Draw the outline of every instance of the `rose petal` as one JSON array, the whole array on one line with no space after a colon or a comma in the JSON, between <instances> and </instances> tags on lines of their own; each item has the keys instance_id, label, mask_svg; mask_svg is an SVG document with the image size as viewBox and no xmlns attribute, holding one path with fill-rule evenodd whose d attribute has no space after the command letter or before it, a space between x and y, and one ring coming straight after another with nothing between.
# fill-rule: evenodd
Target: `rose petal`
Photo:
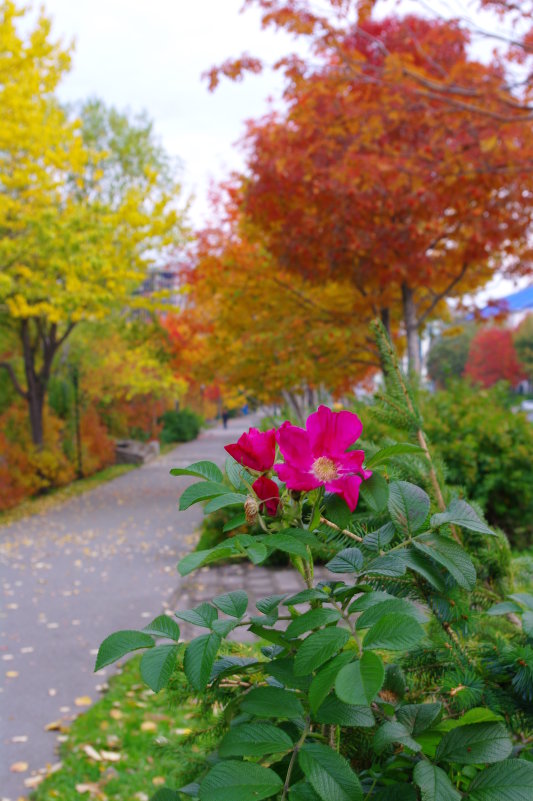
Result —
<instances>
[{"instance_id":1,"label":"rose petal","mask_svg":"<svg viewBox=\"0 0 533 801\"><path fill-rule=\"evenodd\" d=\"M252 487L259 499L265 502L260 504L260 511L264 513L265 509L268 515L275 516L278 510L280 501L278 485L272 480L264 476L262 476L252 483Z\"/></svg>"},{"instance_id":2,"label":"rose petal","mask_svg":"<svg viewBox=\"0 0 533 801\"><path fill-rule=\"evenodd\" d=\"M347 411L333 412L328 407L321 405L316 412L310 415L306 422L306 428L309 435L312 453L316 457L323 455L338 456L344 453L348 447L358 439L362 432L362 423L356 414Z\"/></svg>"},{"instance_id":3,"label":"rose petal","mask_svg":"<svg viewBox=\"0 0 533 801\"><path fill-rule=\"evenodd\" d=\"M321 482L311 473L307 471L303 471L288 464L276 464L274 468L279 478L286 484L289 489L306 491L314 489L321 486Z\"/></svg>"},{"instance_id":4,"label":"rose petal","mask_svg":"<svg viewBox=\"0 0 533 801\"><path fill-rule=\"evenodd\" d=\"M351 475L349 476L344 476L331 482L326 483L325 488L327 492L331 492L340 495L345 501L352 512L354 511L358 503L359 489L363 479L359 476Z\"/></svg>"},{"instance_id":5,"label":"rose petal","mask_svg":"<svg viewBox=\"0 0 533 801\"><path fill-rule=\"evenodd\" d=\"M304 429L297 427L287 421L278 428L276 436L280 450L285 459L291 466L304 472L310 470L313 460L308 434Z\"/></svg>"}]
</instances>

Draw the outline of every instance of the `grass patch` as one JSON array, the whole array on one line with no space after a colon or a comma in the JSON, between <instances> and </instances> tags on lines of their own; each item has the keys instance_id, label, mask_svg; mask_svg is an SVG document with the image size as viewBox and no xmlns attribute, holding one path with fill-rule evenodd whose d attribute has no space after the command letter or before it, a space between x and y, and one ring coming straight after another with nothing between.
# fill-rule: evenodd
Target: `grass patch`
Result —
<instances>
[{"instance_id":1,"label":"grass patch","mask_svg":"<svg viewBox=\"0 0 533 801\"><path fill-rule=\"evenodd\" d=\"M46 778L31 795L32 801L79 801L81 797L89 801L104 801L109 798L118 801L147 801L161 785L176 788L189 782L199 773L212 739L206 730L217 722L215 716L191 699L181 700L179 706L170 703L186 688L182 672L176 671L172 681L172 691L155 694L141 682L139 670L140 657L134 657L123 665L122 672L110 679L109 690L103 698L73 722L60 749L61 767ZM102 758L96 760L94 752ZM203 733L199 744L200 729Z\"/></svg>"},{"instance_id":2,"label":"grass patch","mask_svg":"<svg viewBox=\"0 0 533 801\"><path fill-rule=\"evenodd\" d=\"M85 478L77 480L66 486L51 490L47 494L26 500L11 509L0 512L0 525L11 524L29 516L42 513L71 498L82 494L96 487L136 468L136 465L121 464L110 466Z\"/></svg>"}]
</instances>

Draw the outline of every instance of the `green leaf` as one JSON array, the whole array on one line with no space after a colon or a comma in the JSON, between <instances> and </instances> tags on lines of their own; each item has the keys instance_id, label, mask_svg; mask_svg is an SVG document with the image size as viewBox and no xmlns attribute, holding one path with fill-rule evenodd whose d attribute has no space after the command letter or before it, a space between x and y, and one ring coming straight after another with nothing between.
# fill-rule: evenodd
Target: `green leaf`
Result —
<instances>
[{"instance_id":1,"label":"green leaf","mask_svg":"<svg viewBox=\"0 0 533 801\"><path fill-rule=\"evenodd\" d=\"M210 679L213 666L218 649L221 643L221 637L216 633L212 632L201 636L191 641L187 647L184 660L184 672L192 686L197 690L201 691L205 689Z\"/></svg>"},{"instance_id":2,"label":"green leaf","mask_svg":"<svg viewBox=\"0 0 533 801\"><path fill-rule=\"evenodd\" d=\"M303 717L304 713L303 707L297 695L287 690L280 688L267 686L269 687L258 687L253 689L243 697L241 704L241 710L249 714L261 717L279 717L285 719L290 719Z\"/></svg>"},{"instance_id":3,"label":"green leaf","mask_svg":"<svg viewBox=\"0 0 533 801\"><path fill-rule=\"evenodd\" d=\"M475 510L465 501L457 499L453 499L445 512L439 513L432 516L431 521L431 527L438 527L445 524L454 524L464 528L478 532L496 536L495 534L479 516Z\"/></svg>"},{"instance_id":4,"label":"green leaf","mask_svg":"<svg viewBox=\"0 0 533 801\"><path fill-rule=\"evenodd\" d=\"M225 463L225 472L230 482L234 488L242 492L247 491L247 485L245 481L250 485L253 483L254 479L243 466L239 465L237 461L228 456Z\"/></svg>"},{"instance_id":5,"label":"green leaf","mask_svg":"<svg viewBox=\"0 0 533 801\"><path fill-rule=\"evenodd\" d=\"M328 624L339 620L341 616L339 610L328 608L312 609L295 618L288 626L285 632L286 636L290 638L298 637L305 632Z\"/></svg>"},{"instance_id":6,"label":"green leaf","mask_svg":"<svg viewBox=\"0 0 533 801\"><path fill-rule=\"evenodd\" d=\"M487 614L491 616L495 616L504 615L509 613L522 614L522 609L519 605L512 601L505 601L500 603L496 604L487 610Z\"/></svg>"},{"instance_id":7,"label":"green leaf","mask_svg":"<svg viewBox=\"0 0 533 801\"><path fill-rule=\"evenodd\" d=\"M169 788L161 788L151 797L150 801L180 801L180 795L178 791L173 790Z\"/></svg>"},{"instance_id":8,"label":"green leaf","mask_svg":"<svg viewBox=\"0 0 533 801\"><path fill-rule=\"evenodd\" d=\"M468 801L531 801L533 782L533 764L524 760L512 759L507 759L480 772L474 779L469 787Z\"/></svg>"},{"instance_id":9,"label":"green leaf","mask_svg":"<svg viewBox=\"0 0 533 801\"><path fill-rule=\"evenodd\" d=\"M323 801L362 801L363 795L361 786L356 775L345 758L325 745L314 743L304 743L298 757L299 765L312 787Z\"/></svg>"},{"instance_id":10,"label":"green leaf","mask_svg":"<svg viewBox=\"0 0 533 801\"><path fill-rule=\"evenodd\" d=\"M314 718L318 723L325 724L334 724L343 726L364 728L371 728L376 724L370 707L357 705L352 705L344 703L332 694L327 697L316 712Z\"/></svg>"},{"instance_id":11,"label":"green leaf","mask_svg":"<svg viewBox=\"0 0 533 801\"><path fill-rule=\"evenodd\" d=\"M374 574L391 577L399 577L405 574L406 568L403 551L398 551L394 553L387 553L372 560L361 573L361 575L369 575Z\"/></svg>"},{"instance_id":12,"label":"green leaf","mask_svg":"<svg viewBox=\"0 0 533 801\"><path fill-rule=\"evenodd\" d=\"M246 612L248 605L248 596L246 592L242 590L238 590L217 596L212 599L212 603L219 609L226 614L240 619Z\"/></svg>"},{"instance_id":13,"label":"green leaf","mask_svg":"<svg viewBox=\"0 0 533 801\"><path fill-rule=\"evenodd\" d=\"M154 647L154 639L149 635L142 632L131 630L124 630L113 633L104 640L100 646L97 656L94 670L97 671L106 666L113 663L123 656L133 651L145 648L150 648Z\"/></svg>"},{"instance_id":14,"label":"green leaf","mask_svg":"<svg viewBox=\"0 0 533 801\"><path fill-rule=\"evenodd\" d=\"M200 785L200 801L243 801L261 801L275 795L281 788L283 783L280 777L272 770L254 763L231 760L217 763L209 772Z\"/></svg>"},{"instance_id":15,"label":"green leaf","mask_svg":"<svg viewBox=\"0 0 533 801\"><path fill-rule=\"evenodd\" d=\"M180 631L179 627L175 621L167 615L160 615L154 619L151 623L144 628L143 631L149 634L156 636L165 637L179 642L180 635Z\"/></svg>"},{"instance_id":16,"label":"green leaf","mask_svg":"<svg viewBox=\"0 0 533 801\"><path fill-rule=\"evenodd\" d=\"M191 610L183 610L175 612L175 615L179 618L194 625L201 627L211 628L213 621L218 618L218 612L212 605L206 602L204 602Z\"/></svg>"},{"instance_id":17,"label":"green leaf","mask_svg":"<svg viewBox=\"0 0 533 801\"><path fill-rule=\"evenodd\" d=\"M360 494L370 509L374 512L379 513L385 509L389 496L389 486L386 480L379 473L375 472L370 478L362 482L360 489Z\"/></svg>"},{"instance_id":18,"label":"green leaf","mask_svg":"<svg viewBox=\"0 0 533 801\"><path fill-rule=\"evenodd\" d=\"M526 593L512 593L509 597L517 603L523 606L532 611L533 611L533 595Z\"/></svg>"},{"instance_id":19,"label":"green leaf","mask_svg":"<svg viewBox=\"0 0 533 801\"><path fill-rule=\"evenodd\" d=\"M289 801L320 801L320 797L315 792L310 784L302 781L295 784L290 788L289 795Z\"/></svg>"},{"instance_id":20,"label":"green leaf","mask_svg":"<svg viewBox=\"0 0 533 801\"><path fill-rule=\"evenodd\" d=\"M217 620L213 621L212 626L212 630L223 638L227 637L227 636L238 624L238 620L229 620L225 619L223 620Z\"/></svg>"},{"instance_id":21,"label":"green leaf","mask_svg":"<svg viewBox=\"0 0 533 801\"><path fill-rule=\"evenodd\" d=\"M185 510L195 503L221 495L228 493L228 489L225 485L212 481L205 481L193 484L186 489L180 498L179 507L180 511Z\"/></svg>"},{"instance_id":22,"label":"green leaf","mask_svg":"<svg viewBox=\"0 0 533 801\"><path fill-rule=\"evenodd\" d=\"M397 527L411 537L423 527L428 515L430 507L430 498L420 487L405 481L395 481L390 486L388 506L392 520Z\"/></svg>"},{"instance_id":23,"label":"green leaf","mask_svg":"<svg viewBox=\"0 0 533 801\"><path fill-rule=\"evenodd\" d=\"M359 630L369 628L379 621L384 615L396 612L402 614L409 615L422 624L427 623L428 619L427 615L418 607L409 601L403 598L391 598L378 603L364 611L356 621L356 628Z\"/></svg>"},{"instance_id":24,"label":"green leaf","mask_svg":"<svg viewBox=\"0 0 533 801\"><path fill-rule=\"evenodd\" d=\"M429 558L411 548L407 548L402 551L403 558L405 565L416 573L420 575L432 586L440 592L444 592L445 584L443 578L439 570Z\"/></svg>"},{"instance_id":25,"label":"green leaf","mask_svg":"<svg viewBox=\"0 0 533 801\"><path fill-rule=\"evenodd\" d=\"M389 522L377 530L369 533L363 538L363 546L369 550L374 552L378 552L387 546L395 536L396 530L393 524Z\"/></svg>"},{"instance_id":26,"label":"green leaf","mask_svg":"<svg viewBox=\"0 0 533 801\"><path fill-rule=\"evenodd\" d=\"M421 746L411 737L411 734L405 726L396 721L387 721L378 728L374 736L373 743L374 750L379 754L383 752L386 748L394 743L400 743L411 750L416 752L421 750Z\"/></svg>"},{"instance_id":27,"label":"green leaf","mask_svg":"<svg viewBox=\"0 0 533 801\"><path fill-rule=\"evenodd\" d=\"M475 723L458 727L446 733L439 743L436 753L436 761L455 762L459 764L473 764L498 762L508 757L512 750L512 744L505 726L499 723Z\"/></svg>"},{"instance_id":28,"label":"green leaf","mask_svg":"<svg viewBox=\"0 0 533 801\"><path fill-rule=\"evenodd\" d=\"M377 655L370 652L365 652L360 659L345 666L340 671L335 682L335 691L340 700L348 704L363 706L369 706L381 688L385 678L385 671L382 660Z\"/></svg>"},{"instance_id":29,"label":"green leaf","mask_svg":"<svg viewBox=\"0 0 533 801\"><path fill-rule=\"evenodd\" d=\"M409 731L416 735L426 730L434 723L435 723L441 712L441 704L437 702L433 703L415 704L404 705L396 710L396 716L399 722L403 724Z\"/></svg>"},{"instance_id":30,"label":"green leaf","mask_svg":"<svg viewBox=\"0 0 533 801\"><path fill-rule=\"evenodd\" d=\"M492 710L485 707L476 707L469 710L460 718L452 721L448 720L445 722L448 724L453 723L453 728L467 724L494 721L501 721L503 720L502 716L496 713Z\"/></svg>"},{"instance_id":31,"label":"green leaf","mask_svg":"<svg viewBox=\"0 0 533 801\"><path fill-rule=\"evenodd\" d=\"M294 675L294 660L291 656L274 660L266 663L262 663L265 673L275 678L281 684L285 687L291 689L300 689L306 691L308 690L311 682L311 676L302 677Z\"/></svg>"},{"instance_id":32,"label":"green leaf","mask_svg":"<svg viewBox=\"0 0 533 801\"><path fill-rule=\"evenodd\" d=\"M349 612L362 612L385 600L395 600L396 597L384 591L377 590L375 591L365 592L352 602L348 609Z\"/></svg>"},{"instance_id":33,"label":"green leaf","mask_svg":"<svg viewBox=\"0 0 533 801\"><path fill-rule=\"evenodd\" d=\"M184 557L178 564L178 570L180 575L184 577L200 567L213 562L235 556L236 552L236 546L234 540L226 541L212 548L193 552Z\"/></svg>"},{"instance_id":34,"label":"green leaf","mask_svg":"<svg viewBox=\"0 0 533 801\"><path fill-rule=\"evenodd\" d=\"M223 533L226 533L246 524L246 516L244 510L231 518L228 522L224 524L223 529Z\"/></svg>"},{"instance_id":35,"label":"green leaf","mask_svg":"<svg viewBox=\"0 0 533 801\"><path fill-rule=\"evenodd\" d=\"M161 645L147 651L143 654L140 665L140 670L143 680L155 693L159 692L162 688L166 687L176 664L178 649L178 645Z\"/></svg>"},{"instance_id":36,"label":"green leaf","mask_svg":"<svg viewBox=\"0 0 533 801\"><path fill-rule=\"evenodd\" d=\"M471 590L475 587L476 580L476 570L470 558L464 549L455 542L446 537L435 534L428 534L419 536L413 543L416 549L429 556L448 570L460 587Z\"/></svg>"},{"instance_id":37,"label":"green leaf","mask_svg":"<svg viewBox=\"0 0 533 801\"><path fill-rule=\"evenodd\" d=\"M347 528L351 518L351 513L350 509L344 500L340 495L334 493L326 495L324 506L324 517L328 520L336 525L341 529Z\"/></svg>"},{"instance_id":38,"label":"green leaf","mask_svg":"<svg viewBox=\"0 0 533 801\"><path fill-rule=\"evenodd\" d=\"M244 546L247 555L250 560L253 564L261 564L268 556L268 550L264 544L259 541Z\"/></svg>"},{"instance_id":39,"label":"green leaf","mask_svg":"<svg viewBox=\"0 0 533 801\"><path fill-rule=\"evenodd\" d=\"M529 637L533 637L533 611L525 611L522 615L522 628L525 634Z\"/></svg>"},{"instance_id":40,"label":"green leaf","mask_svg":"<svg viewBox=\"0 0 533 801\"><path fill-rule=\"evenodd\" d=\"M340 551L335 557L326 564L326 568L333 573L349 573L358 572L361 568L363 564L363 556L358 547L350 547Z\"/></svg>"},{"instance_id":41,"label":"green leaf","mask_svg":"<svg viewBox=\"0 0 533 801\"><path fill-rule=\"evenodd\" d=\"M407 650L418 644L425 637L425 632L418 622L410 616L403 614L391 613L383 617L368 631L363 643L364 649L381 649L397 651Z\"/></svg>"},{"instance_id":42,"label":"green leaf","mask_svg":"<svg viewBox=\"0 0 533 801\"><path fill-rule=\"evenodd\" d=\"M205 514L210 514L220 509L245 503L247 496L243 494L233 493L228 493L223 495L218 495L208 502L205 507Z\"/></svg>"},{"instance_id":43,"label":"green leaf","mask_svg":"<svg viewBox=\"0 0 533 801\"><path fill-rule=\"evenodd\" d=\"M380 450L366 461L366 466L369 470L380 464L387 463L392 458L402 455L411 455L424 454L423 449L416 445L409 443L398 443L391 446L386 447Z\"/></svg>"},{"instance_id":44,"label":"green leaf","mask_svg":"<svg viewBox=\"0 0 533 801\"><path fill-rule=\"evenodd\" d=\"M280 532L265 537L263 541L266 546L272 550L280 550L284 552L302 557L305 560L309 560L309 554L306 543L303 538L297 537L285 532ZM313 544L317 544L317 540L313 540Z\"/></svg>"},{"instance_id":45,"label":"green leaf","mask_svg":"<svg viewBox=\"0 0 533 801\"><path fill-rule=\"evenodd\" d=\"M256 608L263 614L267 615L276 610L283 599L286 598L286 595L280 594L274 594L276 595L271 595L259 600L256 604Z\"/></svg>"},{"instance_id":46,"label":"green leaf","mask_svg":"<svg viewBox=\"0 0 533 801\"><path fill-rule=\"evenodd\" d=\"M267 754L276 754L284 752L292 748L293 744L292 740L282 729L270 723L263 722L238 725L231 728L223 738L218 747L218 752L221 757L244 756L263 756Z\"/></svg>"},{"instance_id":47,"label":"green leaf","mask_svg":"<svg viewBox=\"0 0 533 801\"><path fill-rule=\"evenodd\" d=\"M313 600L328 600L330 595L319 589L306 589L308 590L303 590L287 598L283 602L283 606L293 606Z\"/></svg>"},{"instance_id":48,"label":"green leaf","mask_svg":"<svg viewBox=\"0 0 533 801\"><path fill-rule=\"evenodd\" d=\"M169 471L171 475L189 475L205 479L211 482L220 483L223 481L223 476L221 471L217 465L209 461L200 461L190 465L186 468L173 468Z\"/></svg>"},{"instance_id":49,"label":"green leaf","mask_svg":"<svg viewBox=\"0 0 533 801\"><path fill-rule=\"evenodd\" d=\"M336 677L340 669L353 660L353 654L349 652L342 652L325 665L313 678L309 689L308 696L311 709L314 713L318 709L333 687L335 682Z\"/></svg>"},{"instance_id":50,"label":"green leaf","mask_svg":"<svg viewBox=\"0 0 533 801\"><path fill-rule=\"evenodd\" d=\"M336 653L342 649L349 639L349 633L346 629L336 628L327 628L318 631L308 636L302 643L295 657L294 669L295 675L306 675L319 667Z\"/></svg>"},{"instance_id":51,"label":"green leaf","mask_svg":"<svg viewBox=\"0 0 533 801\"><path fill-rule=\"evenodd\" d=\"M426 761L421 761L416 764L413 773L413 779L416 785L420 787L422 801L461 801L461 795L453 785L445 772L440 768Z\"/></svg>"}]
</instances>

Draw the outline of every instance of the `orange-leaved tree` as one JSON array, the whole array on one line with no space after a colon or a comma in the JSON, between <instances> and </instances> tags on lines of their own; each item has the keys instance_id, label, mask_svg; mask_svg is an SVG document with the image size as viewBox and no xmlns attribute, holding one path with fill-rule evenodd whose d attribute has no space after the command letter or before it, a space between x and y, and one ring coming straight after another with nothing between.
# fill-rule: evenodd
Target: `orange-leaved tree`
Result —
<instances>
[{"instance_id":1,"label":"orange-leaved tree","mask_svg":"<svg viewBox=\"0 0 533 801\"><path fill-rule=\"evenodd\" d=\"M283 396L300 417L300 398L321 386L337 394L353 385L354 380L374 371L380 364L365 327L369 320L368 308L352 284L334 277L318 286L299 276L291 275L265 247L239 214L228 224L204 230L198 235L196 252L189 273L189 301L196 315L204 322L197 334L195 353L202 352L195 366L196 383L204 383L214 374L222 387L242 387L261 402L275 402Z\"/></svg>"},{"instance_id":2,"label":"orange-leaved tree","mask_svg":"<svg viewBox=\"0 0 533 801\"><path fill-rule=\"evenodd\" d=\"M287 81L284 96L288 108L249 124L246 140L248 173L241 179L241 209L252 221L269 250L286 270L319 284L334 275L338 281L350 281L374 311L402 306L410 366L416 372L419 368L418 333L430 316L444 309L444 299L476 289L498 270L518 273L530 269L532 198L529 190L533 163L533 133L531 123L525 123L499 63L483 64L468 57L468 35L456 24L411 17L364 21L329 36L301 11L307 3L273 3L264 6L292 6L287 25L314 37L314 63L295 58L284 61ZM486 86L485 115L450 103L452 89L445 96L420 91L421 80L441 80L446 74L459 102L465 86Z\"/></svg>"}]
</instances>

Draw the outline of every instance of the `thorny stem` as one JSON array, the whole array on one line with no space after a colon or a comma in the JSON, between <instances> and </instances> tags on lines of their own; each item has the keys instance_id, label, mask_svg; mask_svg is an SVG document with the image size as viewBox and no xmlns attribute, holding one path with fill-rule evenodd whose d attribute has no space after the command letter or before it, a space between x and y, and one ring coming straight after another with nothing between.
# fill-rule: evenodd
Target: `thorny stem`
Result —
<instances>
[{"instance_id":1,"label":"thorny stem","mask_svg":"<svg viewBox=\"0 0 533 801\"><path fill-rule=\"evenodd\" d=\"M286 801L287 795L289 789L291 776L298 753L305 741L310 731L310 719L309 716L306 720L306 726L299 740L294 747L289 764L282 792L281 801Z\"/></svg>"},{"instance_id":2,"label":"thorny stem","mask_svg":"<svg viewBox=\"0 0 533 801\"><path fill-rule=\"evenodd\" d=\"M346 529L341 528L321 515L320 520L321 523L326 525L334 530L339 532L352 539L359 542L363 542L363 538L350 531Z\"/></svg>"}]
</instances>

